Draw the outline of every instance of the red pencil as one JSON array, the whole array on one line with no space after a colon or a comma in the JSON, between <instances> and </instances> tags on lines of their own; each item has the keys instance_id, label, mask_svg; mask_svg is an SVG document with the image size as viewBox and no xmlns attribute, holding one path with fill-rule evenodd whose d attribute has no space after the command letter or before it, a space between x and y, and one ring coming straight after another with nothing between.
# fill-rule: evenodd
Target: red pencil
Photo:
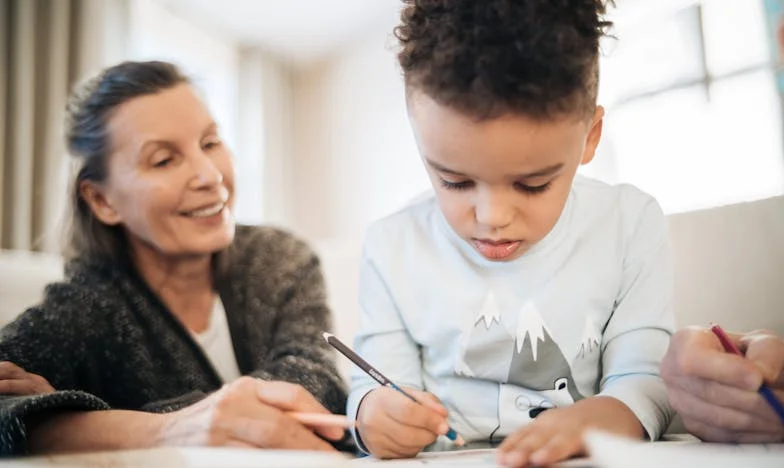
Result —
<instances>
[{"instance_id":1,"label":"red pencil","mask_svg":"<svg viewBox=\"0 0 784 468\"><path fill-rule=\"evenodd\" d=\"M777 414L784 424L784 405L778 400L773 392L770 388L763 384L759 389L759 392ZM741 352L728 336L724 330L717 324L711 324L711 330L718 338L726 352L730 352L740 356L744 356Z\"/></svg>"}]
</instances>

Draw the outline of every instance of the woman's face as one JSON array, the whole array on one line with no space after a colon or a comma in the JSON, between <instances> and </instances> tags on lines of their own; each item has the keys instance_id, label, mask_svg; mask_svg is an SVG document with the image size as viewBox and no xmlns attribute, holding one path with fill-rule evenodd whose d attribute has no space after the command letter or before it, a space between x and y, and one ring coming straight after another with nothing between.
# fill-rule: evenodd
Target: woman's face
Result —
<instances>
[{"instance_id":1,"label":"woman's face","mask_svg":"<svg viewBox=\"0 0 784 468\"><path fill-rule=\"evenodd\" d=\"M233 216L234 173L231 153L221 140L215 123L205 105L188 84L181 85L153 94L132 99L116 108L108 124L110 148L107 179L101 184L86 183L81 192L97 217L106 224L123 226L133 246L144 245L169 256L198 256L211 254L229 246L236 231Z\"/></svg>"}]
</instances>

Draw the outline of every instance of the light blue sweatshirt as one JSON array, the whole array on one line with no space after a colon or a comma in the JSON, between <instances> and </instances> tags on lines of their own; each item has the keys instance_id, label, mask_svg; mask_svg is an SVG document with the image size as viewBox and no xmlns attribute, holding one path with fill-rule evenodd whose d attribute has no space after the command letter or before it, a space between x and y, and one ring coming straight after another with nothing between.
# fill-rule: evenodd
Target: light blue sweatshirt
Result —
<instances>
[{"instance_id":1,"label":"light blue sweatshirt","mask_svg":"<svg viewBox=\"0 0 784 468\"><path fill-rule=\"evenodd\" d=\"M487 261L449 227L432 195L372 225L367 234L360 274L360 326L354 349L395 383L435 393L449 411L449 424L467 440L499 439L530 422L543 408L560 407L594 395L612 396L627 405L638 418L652 440L658 438L667 427L672 413L658 368L674 326L672 307L673 287L672 270L665 217L655 199L629 185L612 186L577 175L562 215L550 233L521 257L508 263ZM361 399L378 384L359 370L353 374L347 412L354 419Z\"/></svg>"}]
</instances>

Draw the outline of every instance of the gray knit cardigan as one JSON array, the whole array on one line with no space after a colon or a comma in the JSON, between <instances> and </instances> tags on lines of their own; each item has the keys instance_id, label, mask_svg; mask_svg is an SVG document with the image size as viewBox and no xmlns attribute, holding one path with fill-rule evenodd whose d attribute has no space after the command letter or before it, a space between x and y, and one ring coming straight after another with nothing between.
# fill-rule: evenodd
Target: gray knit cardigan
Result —
<instances>
[{"instance_id":1,"label":"gray knit cardigan","mask_svg":"<svg viewBox=\"0 0 784 468\"><path fill-rule=\"evenodd\" d=\"M66 281L48 285L43 303L29 309L0 331L0 360L11 361L28 371L44 376L57 391L53 394L32 396L0 396L0 455L16 455L26 453L26 419L64 410L124 409L157 412L173 411L194 403L221 387L223 382L199 345L134 270L103 261L82 259L70 262L66 267ZM234 241L229 250L229 269L216 287L225 308L235 353L241 373L269 380L281 380L301 384L334 413L345 413L346 389L334 363L335 356L320 334L330 328L330 313L325 303L325 289L318 258L306 245L289 234L275 229L238 226Z\"/></svg>"}]
</instances>

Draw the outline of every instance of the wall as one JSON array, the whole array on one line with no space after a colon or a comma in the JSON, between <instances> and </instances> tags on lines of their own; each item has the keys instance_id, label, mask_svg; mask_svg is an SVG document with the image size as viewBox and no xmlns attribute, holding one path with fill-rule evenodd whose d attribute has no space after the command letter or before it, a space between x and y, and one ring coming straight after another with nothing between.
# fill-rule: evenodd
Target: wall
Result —
<instances>
[{"instance_id":1,"label":"wall","mask_svg":"<svg viewBox=\"0 0 784 468\"><path fill-rule=\"evenodd\" d=\"M294 153L292 181L296 195L293 208L292 227L310 239L349 239L360 241L365 228L370 221L393 211L428 187L426 175L421 165L407 118L402 80L397 64L390 34L396 18L391 17L388 23L380 25L339 52L334 59L295 72L293 81L294 99Z\"/></svg>"}]
</instances>

